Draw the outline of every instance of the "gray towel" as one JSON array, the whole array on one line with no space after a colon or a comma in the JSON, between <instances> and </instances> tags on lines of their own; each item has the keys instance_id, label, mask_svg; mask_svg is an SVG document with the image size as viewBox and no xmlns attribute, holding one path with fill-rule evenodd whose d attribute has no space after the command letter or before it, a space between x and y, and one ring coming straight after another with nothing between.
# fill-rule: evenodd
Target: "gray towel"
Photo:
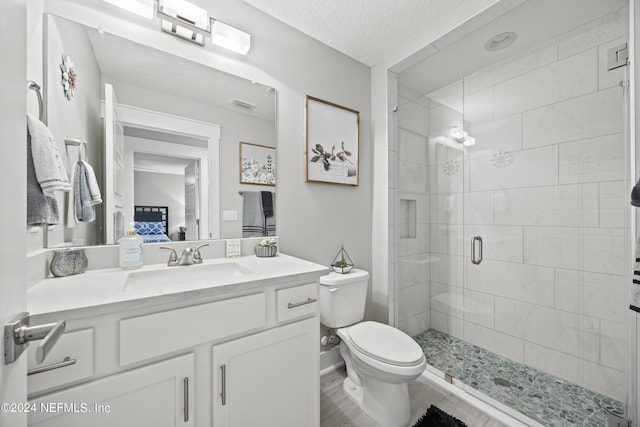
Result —
<instances>
[{"instance_id":1,"label":"gray towel","mask_svg":"<svg viewBox=\"0 0 640 427\"><path fill-rule=\"evenodd\" d=\"M271 215L269 216L265 214L266 234L268 236L276 236L276 210L275 193L271 193Z\"/></svg>"},{"instance_id":2,"label":"gray towel","mask_svg":"<svg viewBox=\"0 0 640 427\"><path fill-rule=\"evenodd\" d=\"M75 216L79 222L91 222L95 220L95 210L92 204L91 194L88 179L87 170L83 162L79 161L75 167L74 183L73 187L74 193L74 204Z\"/></svg>"},{"instance_id":3,"label":"gray towel","mask_svg":"<svg viewBox=\"0 0 640 427\"><path fill-rule=\"evenodd\" d=\"M31 135L27 129L27 225L33 226L36 225L53 225L59 223L59 214L56 198L45 196L36 177L31 148Z\"/></svg>"},{"instance_id":4,"label":"gray towel","mask_svg":"<svg viewBox=\"0 0 640 427\"><path fill-rule=\"evenodd\" d=\"M263 207L263 200L261 192L253 191L243 191L243 237L251 237L276 236L276 220L275 193L272 194L271 212L271 216L266 216Z\"/></svg>"},{"instance_id":5,"label":"gray towel","mask_svg":"<svg viewBox=\"0 0 640 427\"><path fill-rule=\"evenodd\" d=\"M243 233L243 237L250 237L265 236L266 234L265 219L262 208L262 200L260 192L250 191L243 191L243 225L242 229Z\"/></svg>"},{"instance_id":6,"label":"gray towel","mask_svg":"<svg viewBox=\"0 0 640 427\"><path fill-rule=\"evenodd\" d=\"M635 206L636 207L640 207L640 179L635 185L632 190L631 195L631 205Z\"/></svg>"}]
</instances>

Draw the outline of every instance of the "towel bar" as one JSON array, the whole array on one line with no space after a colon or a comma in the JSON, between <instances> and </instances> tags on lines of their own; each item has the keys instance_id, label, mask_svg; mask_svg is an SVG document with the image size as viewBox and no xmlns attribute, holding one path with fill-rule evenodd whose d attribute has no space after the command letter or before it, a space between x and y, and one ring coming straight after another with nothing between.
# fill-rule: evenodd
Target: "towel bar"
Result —
<instances>
[{"instance_id":1,"label":"towel bar","mask_svg":"<svg viewBox=\"0 0 640 427\"><path fill-rule=\"evenodd\" d=\"M84 160L85 162L87 158L87 142L83 140L71 138L65 138L65 145L66 147L73 146L78 146L80 147L78 155L78 160L80 161ZM84 148L84 157L82 154Z\"/></svg>"}]
</instances>

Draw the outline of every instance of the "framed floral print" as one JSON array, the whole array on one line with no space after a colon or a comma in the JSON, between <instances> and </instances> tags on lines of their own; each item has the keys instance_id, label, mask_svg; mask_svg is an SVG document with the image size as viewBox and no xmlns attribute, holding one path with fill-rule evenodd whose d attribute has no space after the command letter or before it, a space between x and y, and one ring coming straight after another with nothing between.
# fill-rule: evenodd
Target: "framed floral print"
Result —
<instances>
[{"instance_id":1,"label":"framed floral print","mask_svg":"<svg viewBox=\"0 0 640 427\"><path fill-rule=\"evenodd\" d=\"M307 95L306 100L306 139L305 162L305 181L355 186L359 186L359 112L342 106Z\"/></svg>"},{"instance_id":2,"label":"framed floral print","mask_svg":"<svg viewBox=\"0 0 640 427\"><path fill-rule=\"evenodd\" d=\"M240 142L240 184L248 184L276 186L276 149L273 147L244 142Z\"/></svg>"}]
</instances>

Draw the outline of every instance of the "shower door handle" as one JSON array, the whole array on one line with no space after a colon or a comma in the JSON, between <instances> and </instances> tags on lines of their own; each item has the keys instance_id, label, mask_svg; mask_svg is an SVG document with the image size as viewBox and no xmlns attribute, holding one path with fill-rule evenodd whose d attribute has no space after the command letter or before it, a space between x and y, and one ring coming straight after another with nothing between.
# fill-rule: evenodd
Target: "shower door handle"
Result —
<instances>
[{"instance_id":1,"label":"shower door handle","mask_svg":"<svg viewBox=\"0 0 640 427\"><path fill-rule=\"evenodd\" d=\"M475 235L471 240L471 262L476 265L481 264L483 257L483 241L480 235ZM476 252L476 248L478 248L477 255Z\"/></svg>"}]
</instances>

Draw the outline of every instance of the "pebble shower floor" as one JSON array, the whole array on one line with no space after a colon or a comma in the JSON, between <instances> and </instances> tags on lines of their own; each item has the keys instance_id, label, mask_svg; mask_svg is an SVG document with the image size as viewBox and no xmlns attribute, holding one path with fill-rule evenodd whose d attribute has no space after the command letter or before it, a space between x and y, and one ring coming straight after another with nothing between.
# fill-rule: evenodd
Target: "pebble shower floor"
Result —
<instances>
[{"instance_id":1,"label":"pebble shower floor","mask_svg":"<svg viewBox=\"0 0 640 427\"><path fill-rule=\"evenodd\" d=\"M423 349L429 365L460 380L469 386L547 426L569 426L606 427L608 423L607 418L609 413L624 417L624 404L546 373L513 361L461 340L433 329L430 329L413 337Z\"/></svg>"}]
</instances>

